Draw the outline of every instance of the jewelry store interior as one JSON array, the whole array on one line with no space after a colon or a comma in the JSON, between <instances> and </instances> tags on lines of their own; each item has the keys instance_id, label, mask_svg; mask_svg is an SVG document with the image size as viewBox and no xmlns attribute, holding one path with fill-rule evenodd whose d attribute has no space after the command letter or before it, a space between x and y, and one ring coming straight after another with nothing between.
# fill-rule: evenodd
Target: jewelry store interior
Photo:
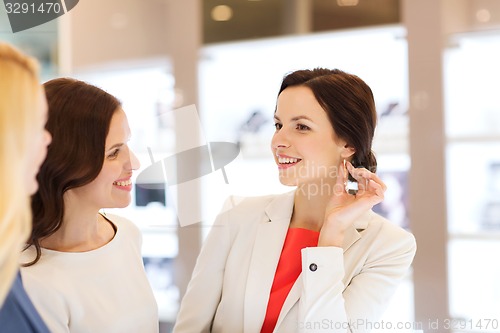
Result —
<instances>
[{"instance_id":1,"label":"jewelry store interior","mask_svg":"<svg viewBox=\"0 0 500 333\"><path fill-rule=\"evenodd\" d=\"M188 182L176 184L163 183L153 189L134 187L131 206L107 211L126 216L137 224L143 235L143 261L159 307L160 332L170 332L199 250L218 212L229 195L245 196L287 192L290 188L280 185L269 144L274 131L273 114L280 82L285 74L297 69L321 67L338 68L362 77L373 90L378 114L374 148L379 164L377 173L388 186L384 201L373 210L416 235L418 250L411 269L398 288L384 316L385 321L415 323L407 332L427 332L429 318L456 321L500 320L500 268L489 259L500 253L500 95L498 91L500 76L500 0L272 0L85 0L57 19L24 31L12 33L6 12L0 9L0 40L8 41L41 61L43 81L60 76L70 76L97 85L120 99L127 114L133 135L130 144L140 160L141 168L135 177L159 161L180 152L215 142L230 142L238 145L239 151L229 163L211 173L195 176ZM499 327L475 328L470 325L450 325L445 333L500 332ZM190 117L175 117L176 111L190 107ZM375 328L374 332L387 332L382 328Z\"/></svg>"}]
</instances>

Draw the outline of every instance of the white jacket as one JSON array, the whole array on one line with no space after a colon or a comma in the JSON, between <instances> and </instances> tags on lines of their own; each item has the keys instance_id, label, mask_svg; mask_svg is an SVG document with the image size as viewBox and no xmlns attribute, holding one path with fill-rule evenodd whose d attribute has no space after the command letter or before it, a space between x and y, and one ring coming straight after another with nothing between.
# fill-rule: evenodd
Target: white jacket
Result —
<instances>
[{"instance_id":1,"label":"white jacket","mask_svg":"<svg viewBox=\"0 0 500 333\"><path fill-rule=\"evenodd\" d=\"M294 196L294 191L285 194L251 198L246 198L234 207L219 214L202 248L181 306L173 333L219 332L224 333L259 333L265 317L269 295L292 213ZM368 332L370 327L376 326L399 282L408 270L416 251L416 244L413 235L373 212L369 211L346 232L343 248L333 247L322 247L306 248L302 250L302 271L292 288L282 308L275 330L281 333L310 332ZM317 270L311 271L308 267L313 263L317 265Z\"/></svg>"}]
</instances>

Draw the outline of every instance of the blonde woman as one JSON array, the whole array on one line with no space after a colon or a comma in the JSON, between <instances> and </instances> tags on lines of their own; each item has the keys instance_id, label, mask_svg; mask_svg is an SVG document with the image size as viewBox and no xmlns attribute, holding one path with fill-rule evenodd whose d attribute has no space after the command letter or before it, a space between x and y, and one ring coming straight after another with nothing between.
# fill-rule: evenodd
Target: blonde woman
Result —
<instances>
[{"instance_id":1,"label":"blonde woman","mask_svg":"<svg viewBox=\"0 0 500 333\"><path fill-rule=\"evenodd\" d=\"M47 152L47 147L51 140L50 134L44 129L47 115L47 106L44 93L39 83L37 62L8 44L0 43L0 182L1 186L0 199L0 325L2 332L49 332L25 292L18 271L21 250L31 231L30 195L38 189L36 174Z\"/></svg>"}]
</instances>

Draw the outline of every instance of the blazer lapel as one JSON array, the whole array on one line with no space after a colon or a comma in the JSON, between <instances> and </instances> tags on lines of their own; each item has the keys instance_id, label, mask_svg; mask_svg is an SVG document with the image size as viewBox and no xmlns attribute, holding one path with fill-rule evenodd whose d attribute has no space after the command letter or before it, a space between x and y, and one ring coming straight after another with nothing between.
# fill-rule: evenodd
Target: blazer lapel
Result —
<instances>
[{"instance_id":1,"label":"blazer lapel","mask_svg":"<svg viewBox=\"0 0 500 333\"><path fill-rule=\"evenodd\" d=\"M244 310L244 333L260 332L265 317L269 295L272 285L285 238L287 233L293 209L294 195L294 191L276 197L266 206L264 215L258 227L252 253L245 293Z\"/></svg>"},{"instance_id":2,"label":"blazer lapel","mask_svg":"<svg viewBox=\"0 0 500 333\"><path fill-rule=\"evenodd\" d=\"M355 242L357 242L362 236L360 233L368 227L369 223L372 218L374 213L370 210L364 214L357 220L353 224L350 228L346 230L344 238L343 249L344 254Z\"/></svg>"},{"instance_id":3,"label":"blazer lapel","mask_svg":"<svg viewBox=\"0 0 500 333\"><path fill-rule=\"evenodd\" d=\"M361 238L360 232L367 228L372 212L370 211L364 215L351 226L346 232L344 237L343 251L344 253L357 241ZM278 328L286 316L292 308L299 300L301 295L302 289L302 272L298 277L291 289L284 303L277 322L276 328Z\"/></svg>"}]
</instances>

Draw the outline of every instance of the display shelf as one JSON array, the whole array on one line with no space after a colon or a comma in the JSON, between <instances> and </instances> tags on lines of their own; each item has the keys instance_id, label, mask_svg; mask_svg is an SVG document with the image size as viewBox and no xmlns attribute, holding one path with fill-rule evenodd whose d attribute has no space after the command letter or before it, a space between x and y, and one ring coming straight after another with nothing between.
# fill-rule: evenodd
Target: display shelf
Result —
<instances>
[{"instance_id":1,"label":"display shelf","mask_svg":"<svg viewBox=\"0 0 500 333\"><path fill-rule=\"evenodd\" d=\"M446 139L447 143L482 143L500 143L500 132L499 134L483 135L471 135L467 136L463 135L448 136ZM499 128L499 133L500 131L500 126Z\"/></svg>"},{"instance_id":2,"label":"display shelf","mask_svg":"<svg viewBox=\"0 0 500 333\"><path fill-rule=\"evenodd\" d=\"M451 240L493 240L500 241L500 230L496 230L494 231L472 232L460 233L456 232L452 232L448 234L448 238Z\"/></svg>"}]
</instances>

